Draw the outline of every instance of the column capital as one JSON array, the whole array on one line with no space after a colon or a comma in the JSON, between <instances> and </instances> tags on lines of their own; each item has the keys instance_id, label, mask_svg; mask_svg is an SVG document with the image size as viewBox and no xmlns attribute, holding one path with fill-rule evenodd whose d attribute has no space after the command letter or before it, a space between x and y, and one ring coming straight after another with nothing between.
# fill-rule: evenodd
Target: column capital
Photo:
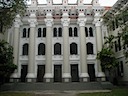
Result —
<instances>
[{"instance_id":1,"label":"column capital","mask_svg":"<svg viewBox=\"0 0 128 96\"><path fill-rule=\"evenodd\" d=\"M16 17L14 21L14 27L19 28L20 26L21 25L22 25L21 19L19 14L17 15L16 16Z\"/></svg>"},{"instance_id":2,"label":"column capital","mask_svg":"<svg viewBox=\"0 0 128 96\"><path fill-rule=\"evenodd\" d=\"M78 25L82 27L83 26L84 27L87 20L86 18L78 18L77 24L80 24Z\"/></svg>"},{"instance_id":3,"label":"column capital","mask_svg":"<svg viewBox=\"0 0 128 96\"><path fill-rule=\"evenodd\" d=\"M36 19L29 19L28 22L30 23L30 27L36 27L36 26L38 23Z\"/></svg>"},{"instance_id":4,"label":"column capital","mask_svg":"<svg viewBox=\"0 0 128 96\"><path fill-rule=\"evenodd\" d=\"M31 13L29 18L28 21L30 23L30 27L36 27L37 23L38 24L37 20L36 15L35 13Z\"/></svg>"},{"instance_id":5,"label":"column capital","mask_svg":"<svg viewBox=\"0 0 128 96\"><path fill-rule=\"evenodd\" d=\"M53 19L51 18L43 20L45 21L47 27L51 27L53 24Z\"/></svg>"},{"instance_id":6,"label":"column capital","mask_svg":"<svg viewBox=\"0 0 128 96\"><path fill-rule=\"evenodd\" d=\"M62 25L65 26L69 26L70 22L70 18L62 18L61 21Z\"/></svg>"},{"instance_id":7,"label":"column capital","mask_svg":"<svg viewBox=\"0 0 128 96\"><path fill-rule=\"evenodd\" d=\"M100 27L102 24L102 22L100 20L96 21L94 19L93 24L95 24L96 27Z\"/></svg>"}]
</instances>

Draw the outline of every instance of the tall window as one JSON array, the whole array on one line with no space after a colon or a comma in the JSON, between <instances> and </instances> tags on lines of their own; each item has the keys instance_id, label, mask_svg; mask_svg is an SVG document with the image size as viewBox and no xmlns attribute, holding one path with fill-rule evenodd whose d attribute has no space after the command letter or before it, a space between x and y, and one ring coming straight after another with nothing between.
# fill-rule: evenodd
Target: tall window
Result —
<instances>
[{"instance_id":1,"label":"tall window","mask_svg":"<svg viewBox=\"0 0 128 96\"><path fill-rule=\"evenodd\" d=\"M115 21L116 25L115 23L116 27L117 29L119 25L118 24L118 19L116 19Z\"/></svg>"},{"instance_id":2,"label":"tall window","mask_svg":"<svg viewBox=\"0 0 128 96\"><path fill-rule=\"evenodd\" d=\"M60 26L58 36L61 37L62 37L62 28Z\"/></svg>"},{"instance_id":3,"label":"tall window","mask_svg":"<svg viewBox=\"0 0 128 96\"><path fill-rule=\"evenodd\" d=\"M54 28L53 31L53 36L56 37L57 37L57 28Z\"/></svg>"},{"instance_id":4,"label":"tall window","mask_svg":"<svg viewBox=\"0 0 128 96\"><path fill-rule=\"evenodd\" d=\"M78 54L77 49L77 44L76 43L72 43L71 45L70 43L70 54L73 55L75 54L76 56Z\"/></svg>"},{"instance_id":5,"label":"tall window","mask_svg":"<svg viewBox=\"0 0 128 96\"><path fill-rule=\"evenodd\" d=\"M28 55L28 44L27 43L23 45L22 55Z\"/></svg>"},{"instance_id":6,"label":"tall window","mask_svg":"<svg viewBox=\"0 0 128 96\"><path fill-rule=\"evenodd\" d=\"M119 61L121 62L118 62L118 66L117 69L118 67L117 73L118 71L118 76L123 76L124 72L123 63L123 61Z\"/></svg>"},{"instance_id":7,"label":"tall window","mask_svg":"<svg viewBox=\"0 0 128 96\"><path fill-rule=\"evenodd\" d=\"M69 36L72 37L73 36L72 32L72 28L70 26L69 31Z\"/></svg>"},{"instance_id":8,"label":"tall window","mask_svg":"<svg viewBox=\"0 0 128 96\"><path fill-rule=\"evenodd\" d=\"M77 28L75 26L74 31L74 37L77 37L78 35Z\"/></svg>"},{"instance_id":9,"label":"tall window","mask_svg":"<svg viewBox=\"0 0 128 96\"><path fill-rule=\"evenodd\" d=\"M30 34L30 28L28 28L28 38Z\"/></svg>"},{"instance_id":10,"label":"tall window","mask_svg":"<svg viewBox=\"0 0 128 96\"><path fill-rule=\"evenodd\" d=\"M112 21L112 24L113 28L112 26L114 32L115 28L115 23L116 22Z\"/></svg>"},{"instance_id":11,"label":"tall window","mask_svg":"<svg viewBox=\"0 0 128 96\"><path fill-rule=\"evenodd\" d=\"M41 43L38 45L38 55L45 55L45 44Z\"/></svg>"},{"instance_id":12,"label":"tall window","mask_svg":"<svg viewBox=\"0 0 128 96\"><path fill-rule=\"evenodd\" d=\"M46 28L43 28L43 37L46 37Z\"/></svg>"},{"instance_id":13,"label":"tall window","mask_svg":"<svg viewBox=\"0 0 128 96\"><path fill-rule=\"evenodd\" d=\"M54 46L54 55L61 55L61 44L60 43L56 43Z\"/></svg>"},{"instance_id":14,"label":"tall window","mask_svg":"<svg viewBox=\"0 0 128 96\"><path fill-rule=\"evenodd\" d=\"M91 37L93 37L93 30L91 26L89 29L90 38Z\"/></svg>"},{"instance_id":15,"label":"tall window","mask_svg":"<svg viewBox=\"0 0 128 96\"><path fill-rule=\"evenodd\" d=\"M26 37L26 28L24 28L23 31L23 37Z\"/></svg>"},{"instance_id":16,"label":"tall window","mask_svg":"<svg viewBox=\"0 0 128 96\"><path fill-rule=\"evenodd\" d=\"M41 28L38 28L38 37L41 37Z\"/></svg>"},{"instance_id":17,"label":"tall window","mask_svg":"<svg viewBox=\"0 0 128 96\"><path fill-rule=\"evenodd\" d=\"M87 48L87 54L93 54L93 44L92 43L88 43L86 44Z\"/></svg>"},{"instance_id":18,"label":"tall window","mask_svg":"<svg viewBox=\"0 0 128 96\"><path fill-rule=\"evenodd\" d=\"M89 28L85 27L85 32L87 38L88 36L88 29Z\"/></svg>"}]
</instances>

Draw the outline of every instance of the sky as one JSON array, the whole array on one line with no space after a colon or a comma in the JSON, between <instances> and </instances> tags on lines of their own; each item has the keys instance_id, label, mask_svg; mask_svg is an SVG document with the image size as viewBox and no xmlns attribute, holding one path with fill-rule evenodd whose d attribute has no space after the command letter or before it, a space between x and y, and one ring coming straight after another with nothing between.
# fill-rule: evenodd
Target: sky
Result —
<instances>
[{"instance_id":1,"label":"sky","mask_svg":"<svg viewBox=\"0 0 128 96\"><path fill-rule=\"evenodd\" d=\"M115 4L117 0L99 0L101 6L113 6ZM41 4L46 4L46 1L48 0L38 0L38 3ZM92 0L84 0L83 1L85 4L88 3L86 4L91 3ZM61 0L53 0L54 3L61 3L63 1ZM68 0L69 3L74 3L78 0ZM32 0L30 0L30 1L31 1ZM30 3L30 2L29 1L29 3Z\"/></svg>"}]
</instances>

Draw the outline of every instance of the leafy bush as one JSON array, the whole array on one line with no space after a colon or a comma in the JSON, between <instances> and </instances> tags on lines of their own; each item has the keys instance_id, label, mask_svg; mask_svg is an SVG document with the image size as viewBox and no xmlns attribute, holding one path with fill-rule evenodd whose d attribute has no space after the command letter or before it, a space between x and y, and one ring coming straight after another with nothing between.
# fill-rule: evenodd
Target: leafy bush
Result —
<instances>
[{"instance_id":1,"label":"leafy bush","mask_svg":"<svg viewBox=\"0 0 128 96\"><path fill-rule=\"evenodd\" d=\"M14 71L17 67L14 63L13 65L13 50L12 46L9 45L6 41L2 40L1 42L0 40L0 82L4 82L4 79L10 77L10 76Z\"/></svg>"}]
</instances>

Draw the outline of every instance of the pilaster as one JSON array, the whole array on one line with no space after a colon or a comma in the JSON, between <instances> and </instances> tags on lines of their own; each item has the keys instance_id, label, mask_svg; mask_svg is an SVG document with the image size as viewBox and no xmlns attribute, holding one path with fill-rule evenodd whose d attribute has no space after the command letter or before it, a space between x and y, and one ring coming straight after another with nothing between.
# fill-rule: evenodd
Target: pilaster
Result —
<instances>
[{"instance_id":1,"label":"pilaster","mask_svg":"<svg viewBox=\"0 0 128 96\"><path fill-rule=\"evenodd\" d=\"M44 77L46 83L47 82L53 82L53 77L52 66L53 68L52 61L52 29L53 21L52 14L51 13L47 13L46 18L44 21L45 21L47 31L46 32L46 68L45 66L46 69Z\"/></svg>"},{"instance_id":2,"label":"pilaster","mask_svg":"<svg viewBox=\"0 0 128 96\"><path fill-rule=\"evenodd\" d=\"M103 44L102 39L102 29L101 28L102 22L100 18L101 17L100 13L95 13L94 22L93 22L95 26L96 30L96 42L97 48L97 52L100 52L102 49ZM97 66L98 70L97 79L99 81L105 81L105 75L103 71L102 73L101 63L98 59L97 62Z\"/></svg>"},{"instance_id":3,"label":"pilaster","mask_svg":"<svg viewBox=\"0 0 128 96\"><path fill-rule=\"evenodd\" d=\"M81 67L80 80L82 82L86 82L90 79L89 78L87 67L87 58L86 47L86 43L85 30L84 31L85 27L86 19L84 18L82 13L80 14L79 15L78 22L77 23L79 24L80 28L80 69Z\"/></svg>"},{"instance_id":4,"label":"pilaster","mask_svg":"<svg viewBox=\"0 0 128 96\"><path fill-rule=\"evenodd\" d=\"M35 71L35 30L36 32L35 28L38 23L37 22L35 13L31 13L30 17L28 21L30 24L30 30L29 45L29 54L28 59L29 57L28 64L28 73L26 77L27 78L27 82L35 82L36 80L36 76L37 78Z\"/></svg>"},{"instance_id":5,"label":"pilaster","mask_svg":"<svg viewBox=\"0 0 128 96\"><path fill-rule=\"evenodd\" d=\"M19 61L18 63L19 57L19 29L22 24L21 20L19 19L21 19L20 16L21 15L16 15L16 17L14 21L14 29L13 36L14 34L13 41L13 58L14 56L13 63L18 66L20 65L18 65ZM10 81L13 82L18 82L20 77L18 75L18 70L20 69L16 69L13 74L12 74L10 78L11 78Z\"/></svg>"},{"instance_id":6,"label":"pilaster","mask_svg":"<svg viewBox=\"0 0 128 96\"><path fill-rule=\"evenodd\" d=\"M63 75L62 73L63 82L70 82L71 80L70 68L69 59L69 54L70 56L69 51L69 43L68 28L70 27L68 27L70 23L70 19L67 17L69 17L68 12L63 12L63 16L62 17L64 18L61 19L61 23L63 26Z\"/></svg>"}]
</instances>

